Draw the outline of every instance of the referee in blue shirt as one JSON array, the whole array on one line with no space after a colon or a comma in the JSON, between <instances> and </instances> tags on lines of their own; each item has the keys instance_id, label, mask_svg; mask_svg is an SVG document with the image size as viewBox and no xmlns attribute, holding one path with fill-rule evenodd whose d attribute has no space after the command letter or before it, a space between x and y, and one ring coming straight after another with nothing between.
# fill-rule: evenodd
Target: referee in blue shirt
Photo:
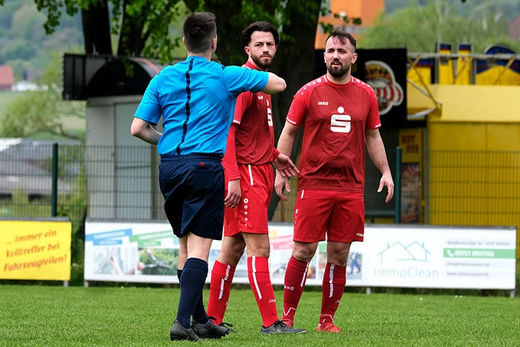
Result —
<instances>
[{"instance_id":1,"label":"referee in blue shirt","mask_svg":"<svg viewBox=\"0 0 520 347\"><path fill-rule=\"evenodd\" d=\"M205 312L202 299L202 292L208 270L208 260L211 242L222 238L224 207L224 176L221 161L225 151L226 141L234 112L235 99L241 92L248 91L255 93L262 91L271 94L282 92L286 87L285 80L273 74L235 66L225 67L210 60L217 47L216 19L212 13L200 12L187 17L183 26L183 42L189 52L186 60L164 69L151 80L136 112L131 128L132 135L157 146L161 159L159 170L160 188L165 199L164 206L167 217L180 244L180 252L178 264L178 273L180 284L180 300L176 319L170 332L171 340L198 340L202 338L219 338L228 334L231 329L215 325ZM163 116L163 134L157 131L150 125L156 125ZM283 170L293 170L294 164L288 159Z\"/></svg>"}]
</instances>

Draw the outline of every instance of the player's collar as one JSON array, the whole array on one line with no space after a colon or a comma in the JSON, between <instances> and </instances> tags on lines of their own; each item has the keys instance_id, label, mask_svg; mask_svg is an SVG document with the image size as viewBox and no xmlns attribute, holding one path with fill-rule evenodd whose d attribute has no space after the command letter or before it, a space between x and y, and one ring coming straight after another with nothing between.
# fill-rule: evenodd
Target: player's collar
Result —
<instances>
[{"instance_id":1,"label":"player's collar","mask_svg":"<svg viewBox=\"0 0 520 347\"><path fill-rule=\"evenodd\" d=\"M265 71L263 70L262 70L257 67L252 63L248 60L243 66L244 67L250 68L251 69L261 71Z\"/></svg>"},{"instance_id":2,"label":"player's collar","mask_svg":"<svg viewBox=\"0 0 520 347\"><path fill-rule=\"evenodd\" d=\"M326 74L323 76L326 82L331 85L337 87L345 87L351 85L353 81L353 77L351 74L350 78L349 82L348 82L345 84L338 84L331 81L327 78L327 74Z\"/></svg>"}]
</instances>

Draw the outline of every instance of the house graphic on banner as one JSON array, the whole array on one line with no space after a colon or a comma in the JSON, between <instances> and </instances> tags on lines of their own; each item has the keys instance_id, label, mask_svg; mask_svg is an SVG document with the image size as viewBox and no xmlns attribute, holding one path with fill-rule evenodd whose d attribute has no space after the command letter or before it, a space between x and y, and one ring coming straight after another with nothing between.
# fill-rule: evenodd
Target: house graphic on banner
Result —
<instances>
[{"instance_id":1,"label":"house graphic on banner","mask_svg":"<svg viewBox=\"0 0 520 347\"><path fill-rule=\"evenodd\" d=\"M377 254L380 259L381 263L385 262L404 261L413 261L428 262L428 255L432 255L426 248L424 242L422 243L416 241L405 247L401 242L396 242L392 244L388 243L386 248Z\"/></svg>"}]
</instances>

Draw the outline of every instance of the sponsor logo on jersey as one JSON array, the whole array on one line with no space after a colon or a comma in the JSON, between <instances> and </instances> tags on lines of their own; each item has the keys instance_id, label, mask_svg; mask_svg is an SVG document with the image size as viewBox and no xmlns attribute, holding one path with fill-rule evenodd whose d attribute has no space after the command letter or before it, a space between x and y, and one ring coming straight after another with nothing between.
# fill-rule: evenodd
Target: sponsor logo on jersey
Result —
<instances>
[{"instance_id":1,"label":"sponsor logo on jersey","mask_svg":"<svg viewBox=\"0 0 520 347\"><path fill-rule=\"evenodd\" d=\"M390 66L381 61L372 60L365 63L365 75L366 83L370 85L374 89L378 102L380 115L383 115L389 112L393 106L398 106L404 101L404 95L402 87L396 81L394 73Z\"/></svg>"},{"instance_id":2,"label":"sponsor logo on jersey","mask_svg":"<svg viewBox=\"0 0 520 347\"><path fill-rule=\"evenodd\" d=\"M328 104L328 102L326 101L318 101L318 105L321 106L327 106Z\"/></svg>"}]
</instances>

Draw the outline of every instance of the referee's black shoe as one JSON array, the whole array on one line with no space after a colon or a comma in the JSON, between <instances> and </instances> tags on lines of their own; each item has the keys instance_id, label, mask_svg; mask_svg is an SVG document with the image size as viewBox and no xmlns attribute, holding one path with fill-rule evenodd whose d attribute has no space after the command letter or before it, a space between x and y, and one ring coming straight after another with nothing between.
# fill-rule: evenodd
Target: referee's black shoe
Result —
<instances>
[{"instance_id":1,"label":"referee's black shoe","mask_svg":"<svg viewBox=\"0 0 520 347\"><path fill-rule=\"evenodd\" d=\"M274 323L271 326L267 327L262 326L261 331L262 334L293 334L306 333L306 331L307 330L294 328L287 325L283 322L279 320Z\"/></svg>"},{"instance_id":2,"label":"referee's black shoe","mask_svg":"<svg viewBox=\"0 0 520 347\"><path fill-rule=\"evenodd\" d=\"M177 340L181 340L200 341L201 339L195 332L192 328L185 328L182 326L178 320L175 320L171 329L170 334L170 338L172 341Z\"/></svg>"},{"instance_id":3,"label":"referee's black shoe","mask_svg":"<svg viewBox=\"0 0 520 347\"><path fill-rule=\"evenodd\" d=\"M192 323L192 328L200 338L205 339L203 338L210 339L219 339L234 331L222 324L217 326L211 319L207 319L209 320L205 323L201 323L194 321Z\"/></svg>"}]
</instances>

